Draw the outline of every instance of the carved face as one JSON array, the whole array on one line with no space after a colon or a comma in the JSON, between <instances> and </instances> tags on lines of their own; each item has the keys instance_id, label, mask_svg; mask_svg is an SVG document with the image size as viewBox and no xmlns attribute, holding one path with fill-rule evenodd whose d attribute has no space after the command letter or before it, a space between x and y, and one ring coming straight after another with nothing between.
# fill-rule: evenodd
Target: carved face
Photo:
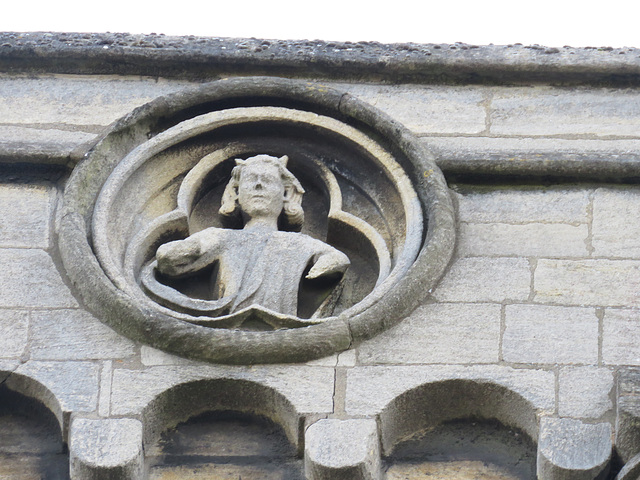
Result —
<instances>
[{"instance_id":1,"label":"carved face","mask_svg":"<svg viewBox=\"0 0 640 480\"><path fill-rule=\"evenodd\" d=\"M250 218L263 217L277 218L283 209L285 189L280 174L279 170L276 166L265 163L256 163L242 167L238 189L238 202L243 213Z\"/></svg>"}]
</instances>

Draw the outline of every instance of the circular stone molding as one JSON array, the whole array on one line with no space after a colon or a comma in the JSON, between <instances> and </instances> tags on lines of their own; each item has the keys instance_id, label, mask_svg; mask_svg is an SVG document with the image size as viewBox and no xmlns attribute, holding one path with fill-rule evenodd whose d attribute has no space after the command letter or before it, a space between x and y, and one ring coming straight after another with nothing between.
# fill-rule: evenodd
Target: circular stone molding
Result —
<instances>
[{"instance_id":1,"label":"circular stone molding","mask_svg":"<svg viewBox=\"0 0 640 480\"><path fill-rule=\"evenodd\" d=\"M349 348L355 341L369 338L402 319L431 292L451 259L455 238L455 218L446 183L430 152L404 126L352 96L314 83L263 77L223 80L158 99L139 108L115 123L75 169L66 187L58 225L59 245L64 267L85 305L104 322L127 337L188 358L234 364L296 362L317 358Z\"/></svg>"}]
</instances>

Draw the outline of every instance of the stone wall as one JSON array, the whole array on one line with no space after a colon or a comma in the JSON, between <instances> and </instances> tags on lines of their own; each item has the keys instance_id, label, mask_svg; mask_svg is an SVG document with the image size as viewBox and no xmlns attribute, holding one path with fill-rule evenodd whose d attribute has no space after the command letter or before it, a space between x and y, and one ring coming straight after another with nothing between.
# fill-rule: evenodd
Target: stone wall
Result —
<instances>
[{"instance_id":1,"label":"stone wall","mask_svg":"<svg viewBox=\"0 0 640 480\"><path fill-rule=\"evenodd\" d=\"M397 445L453 420L492 419L537 444L537 478L610 478L639 452L635 374L640 362L640 225L638 221L640 190L635 184L640 156L640 91L634 87L523 85L455 85L333 80L323 83L355 95L403 123L434 152L448 179L458 216L458 241L452 265L426 302L396 326L341 353L305 364L237 366L210 365L183 359L124 338L92 316L75 297L61 267L56 241L56 214L68 174L101 132L113 121L152 99L198 85L204 79L38 73L0 74L0 211L0 379L7 388L38 400L56 415L70 452L71 478L143 478L143 457L169 428L207 411L233 411L264 416L275 422L304 461L308 478L382 478L419 478L436 463L444 468L436 478L460 478L492 468L467 458L423 458L406 467L392 459ZM494 478L523 478L506 470ZM246 473L249 478L267 478L267 473Z\"/></svg>"}]
</instances>

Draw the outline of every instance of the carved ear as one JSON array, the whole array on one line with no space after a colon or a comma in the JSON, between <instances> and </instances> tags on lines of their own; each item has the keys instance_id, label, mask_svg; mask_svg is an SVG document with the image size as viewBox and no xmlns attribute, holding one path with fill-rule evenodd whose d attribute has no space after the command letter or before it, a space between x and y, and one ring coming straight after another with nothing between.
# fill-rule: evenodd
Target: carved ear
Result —
<instances>
[{"instance_id":1,"label":"carved ear","mask_svg":"<svg viewBox=\"0 0 640 480\"><path fill-rule=\"evenodd\" d=\"M279 160L282 164L284 168L285 166L286 168L289 157L286 155L283 156L279 158Z\"/></svg>"},{"instance_id":2,"label":"carved ear","mask_svg":"<svg viewBox=\"0 0 640 480\"><path fill-rule=\"evenodd\" d=\"M245 160L239 159L235 159L236 165L239 166L243 166L246 162Z\"/></svg>"}]
</instances>

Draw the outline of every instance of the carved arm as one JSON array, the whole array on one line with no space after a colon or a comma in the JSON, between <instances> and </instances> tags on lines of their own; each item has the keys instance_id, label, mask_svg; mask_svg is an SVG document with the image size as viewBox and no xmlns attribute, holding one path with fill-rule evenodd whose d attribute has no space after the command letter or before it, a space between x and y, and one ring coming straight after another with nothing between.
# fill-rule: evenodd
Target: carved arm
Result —
<instances>
[{"instance_id":1,"label":"carved arm","mask_svg":"<svg viewBox=\"0 0 640 480\"><path fill-rule=\"evenodd\" d=\"M305 278L312 279L336 273L344 273L350 264L350 261L345 254L333 248L318 255L313 266Z\"/></svg>"}]
</instances>

